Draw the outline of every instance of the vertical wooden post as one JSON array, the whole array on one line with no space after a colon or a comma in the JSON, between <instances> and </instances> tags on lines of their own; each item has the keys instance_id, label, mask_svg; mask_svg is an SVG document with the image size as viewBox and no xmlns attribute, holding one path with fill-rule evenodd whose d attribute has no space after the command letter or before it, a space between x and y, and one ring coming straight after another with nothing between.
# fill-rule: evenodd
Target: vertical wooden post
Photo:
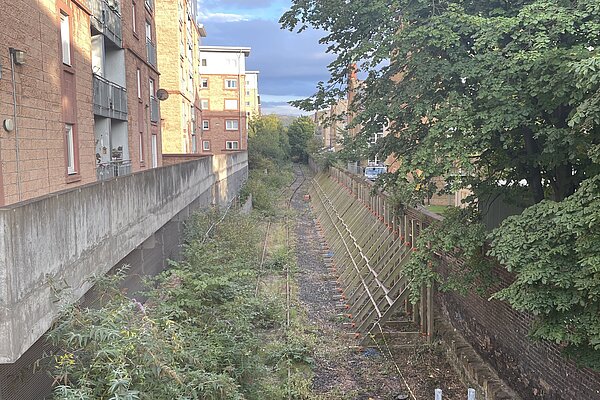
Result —
<instances>
[{"instance_id":1,"label":"vertical wooden post","mask_svg":"<svg viewBox=\"0 0 600 400\"><path fill-rule=\"evenodd\" d=\"M433 282L429 282L431 283L427 286L427 339L428 343L431 343L433 338L433 320L434 316L433 307Z\"/></svg>"},{"instance_id":2,"label":"vertical wooden post","mask_svg":"<svg viewBox=\"0 0 600 400\"><path fill-rule=\"evenodd\" d=\"M440 389L435 389L435 400L442 400L442 390Z\"/></svg>"},{"instance_id":3,"label":"vertical wooden post","mask_svg":"<svg viewBox=\"0 0 600 400\"><path fill-rule=\"evenodd\" d=\"M469 388L468 391L468 400L476 400L476 394L475 389Z\"/></svg>"},{"instance_id":4,"label":"vertical wooden post","mask_svg":"<svg viewBox=\"0 0 600 400\"><path fill-rule=\"evenodd\" d=\"M426 313L426 291L424 285L422 285L421 290L420 301L419 305L420 307L419 311L420 317L420 330L422 334L426 334L426 320L427 322Z\"/></svg>"}]
</instances>

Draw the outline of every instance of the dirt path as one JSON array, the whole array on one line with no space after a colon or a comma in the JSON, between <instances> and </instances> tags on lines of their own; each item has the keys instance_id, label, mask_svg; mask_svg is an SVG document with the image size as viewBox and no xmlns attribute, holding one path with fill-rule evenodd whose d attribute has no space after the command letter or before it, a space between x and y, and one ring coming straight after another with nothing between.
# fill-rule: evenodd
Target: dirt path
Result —
<instances>
[{"instance_id":1,"label":"dirt path","mask_svg":"<svg viewBox=\"0 0 600 400\"><path fill-rule=\"evenodd\" d=\"M337 294L335 279L328 271L323 260L320 239L315 226L315 220L308 203L302 198L308 191L311 181L307 172L307 179L292 200L292 206L297 213L297 223L295 229L298 271L296 275L299 300L307 315L310 325L307 329L311 329L317 340L313 386L313 391L317 398L335 400L348 399L356 400L419 399L433 399L435 387L443 387L445 400L464 399L466 390L437 347L419 347L394 353L394 363L384 349L368 349L359 351L352 332L345 328L343 317L339 316L342 310L336 309L335 295Z\"/></svg>"}]
</instances>

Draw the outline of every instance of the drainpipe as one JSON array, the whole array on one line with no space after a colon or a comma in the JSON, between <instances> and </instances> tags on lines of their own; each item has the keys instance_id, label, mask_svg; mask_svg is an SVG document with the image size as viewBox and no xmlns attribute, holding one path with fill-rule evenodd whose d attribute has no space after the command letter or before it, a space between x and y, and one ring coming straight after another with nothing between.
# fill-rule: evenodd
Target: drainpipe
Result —
<instances>
[{"instance_id":1,"label":"drainpipe","mask_svg":"<svg viewBox=\"0 0 600 400\"><path fill-rule=\"evenodd\" d=\"M9 48L11 67L11 72L13 95L13 115L15 138L16 169L17 177L16 181L17 185L18 199L20 202L22 199L21 179L20 170L20 159L19 136L19 125L17 121L17 106L16 91L15 68L15 55L16 49L12 48Z\"/></svg>"}]
</instances>

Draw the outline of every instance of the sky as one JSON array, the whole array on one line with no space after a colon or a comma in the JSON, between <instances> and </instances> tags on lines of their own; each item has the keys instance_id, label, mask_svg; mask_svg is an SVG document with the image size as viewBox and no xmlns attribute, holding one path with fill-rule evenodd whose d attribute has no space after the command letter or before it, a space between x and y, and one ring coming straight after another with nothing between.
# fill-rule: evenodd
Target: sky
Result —
<instances>
[{"instance_id":1,"label":"sky","mask_svg":"<svg viewBox=\"0 0 600 400\"><path fill-rule=\"evenodd\" d=\"M303 112L288 105L288 101L306 98L314 94L318 81L327 81L329 77L327 66L334 58L325 52L325 46L318 44L318 40L323 36L323 32L308 30L299 34L280 29L278 21L282 14L290 8L291 0L198 0L199 22L205 25L207 37L202 40L202 45L245 46L253 48L247 60L247 70L259 70L259 90L261 97L263 115L273 113L288 115L299 115Z\"/></svg>"}]
</instances>

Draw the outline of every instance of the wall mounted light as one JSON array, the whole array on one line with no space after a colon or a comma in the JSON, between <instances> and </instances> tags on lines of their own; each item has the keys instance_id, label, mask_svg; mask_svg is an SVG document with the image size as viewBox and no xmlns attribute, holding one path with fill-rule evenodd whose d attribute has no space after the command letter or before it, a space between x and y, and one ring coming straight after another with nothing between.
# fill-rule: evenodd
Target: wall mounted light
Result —
<instances>
[{"instance_id":1,"label":"wall mounted light","mask_svg":"<svg viewBox=\"0 0 600 400\"><path fill-rule=\"evenodd\" d=\"M13 57L14 64L21 65L25 64L25 51L16 49L14 48L10 48L10 51Z\"/></svg>"},{"instance_id":2,"label":"wall mounted light","mask_svg":"<svg viewBox=\"0 0 600 400\"><path fill-rule=\"evenodd\" d=\"M10 119L5 119L3 122L3 128L8 132L9 132L13 131L15 127L14 120Z\"/></svg>"}]
</instances>

